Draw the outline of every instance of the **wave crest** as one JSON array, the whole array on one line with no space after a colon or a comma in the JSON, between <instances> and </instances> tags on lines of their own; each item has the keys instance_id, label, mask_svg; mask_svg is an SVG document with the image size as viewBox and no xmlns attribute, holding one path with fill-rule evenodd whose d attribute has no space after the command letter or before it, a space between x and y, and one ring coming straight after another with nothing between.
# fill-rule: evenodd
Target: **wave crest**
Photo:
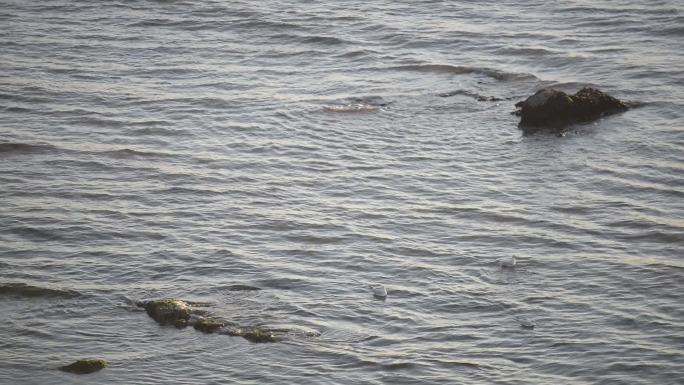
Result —
<instances>
[{"instance_id":1,"label":"wave crest","mask_svg":"<svg viewBox=\"0 0 684 385\"><path fill-rule=\"evenodd\" d=\"M0 285L0 295L4 295L22 297L37 298L59 297L64 298L74 298L80 296L80 293L72 290L55 289L29 285L24 283L10 283L8 284Z\"/></svg>"},{"instance_id":2,"label":"wave crest","mask_svg":"<svg viewBox=\"0 0 684 385\"><path fill-rule=\"evenodd\" d=\"M501 70L484 67L479 67L463 66L443 64L418 64L416 65L410 65L391 67L392 70L439 73L452 74L478 74L490 77L494 79L502 81L523 80L535 80L538 78L532 74L526 73L507 72Z\"/></svg>"}]
</instances>

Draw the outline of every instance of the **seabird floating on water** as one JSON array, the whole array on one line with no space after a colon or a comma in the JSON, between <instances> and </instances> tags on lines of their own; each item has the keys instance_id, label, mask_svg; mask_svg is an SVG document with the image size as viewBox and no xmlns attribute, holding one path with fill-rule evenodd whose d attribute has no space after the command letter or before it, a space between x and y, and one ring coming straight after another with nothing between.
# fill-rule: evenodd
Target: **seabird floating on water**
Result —
<instances>
[{"instance_id":1,"label":"seabird floating on water","mask_svg":"<svg viewBox=\"0 0 684 385\"><path fill-rule=\"evenodd\" d=\"M497 261L500 267L505 268L514 268L517 262L515 258L516 257L511 256L510 257L502 258L498 259Z\"/></svg>"},{"instance_id":2,"label":"seabird floating on water","mask_svg":"<svg viewBox=\"0 0 684 385\"><path fill-rule=\"evenodd\" d=\"M378 298L383 298L383 299L387 297L387 293L386 289L383 285L379 284L375 284L377 285L371 285L371 287L373 291L374 296Z\"/></svg>"},{"instance_id":3,"label":"seabird floating on water","mask_svg":"<svg viewBox=\"0 0 684 385\"><path fill-rule=\"evenodd\" d=\"M518 319L518 320L520 324L521 328L526 329L534 329L536 325L536 322L533 320L528 319L524 318L520 318L522 319Z\"/></svg>"}]
</instances>

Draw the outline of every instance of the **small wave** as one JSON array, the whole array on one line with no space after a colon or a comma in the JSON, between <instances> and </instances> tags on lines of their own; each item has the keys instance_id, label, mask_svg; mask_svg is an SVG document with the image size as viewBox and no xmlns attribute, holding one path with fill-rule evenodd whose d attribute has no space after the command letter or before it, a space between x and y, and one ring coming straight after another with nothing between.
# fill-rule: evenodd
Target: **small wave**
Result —
<instances>
[{"instance_id":1,"label":"small wave","mask_svg":"<svg viewBox=\"0 0 684 385\"><path fill-rule=\"evenodd\" d=\"M351 97L343 100L349 103L366 104L379 107L383 107L387 106L393 102L391 102L386 100L380 96L368 95L370 96L363 96Z\"/></svg>"},{"instance_id":2,"label":"small wave","mask_svg":"<svg viewBox=\"0 0 684 385\"><path fill-rule=\"evenodd\" d=\"M496 53L506 55L535 57L556 55L559 53L546 48L538 47L514 47L506 46L496 50Z\"/></svg>"},{"instance_id":3,"label":"small wave","mask_svg":"<svg viewBox=\"0 0 684 385\"><path fill-rule=\"evenodd\" d=\"M72 121L77 122L84 125L95 127L118 128L125 126L125 122L120 120L95 117L76 117L76 116L72 118Z\"/></svg>"},{"instance_id":4,"label":"small wave","mask_svg":"<svg viewBox=\"0 0 684 385\"><path fill-rule=\"evenodd\" d=\"M394 362L392 363L379 363L375 364L377 365L384 371L393 371L406 370L414 368L418 366L418 364L413 362Z\"/></svg>"},{"instance_id":5,"label":"small wave","mask_svg":"<svg viewBox=\"0 0 684 385\"><path fill-rule=\"evenodd\" d=\"M172 187L156 190L156 193L163 196L170 195L176 195L201 196L211 196L222 195L226 192L205 188L187 187L179 186Z\"/></svg>"},{"instance_id":6,"label":"small wave","mask_svg":"<svg viewBox=\"0 0 684 385\"><path fill-rule=\"evenodd\" d=\"M81 294L75 291L40 287L29 285L22 283L11 283L0 285L0 295L4 295L33 298L46 297L51 297L72 298L80 296Z\"/></svg>"},{"instance_id":7,"label":"small wave","mask_svg":"<svg viewBox=\"0 0 684 385\"><path fill-rule=\"evenodd\" d=\"M449 97L459 95L471 97L479 101L503 101L504 99L492 96L482 95L476 92L462 89L457 90L438 94L439 97Z\"/></svg>"},{"instance_id":8,"label":"small wave","mask_svg":"<svg viewBox=\"0 0 684 385\"><path fill-rule=\"evenodd\" d=\"M267 30L270 31L297 30L302 30L305 28L301 25L280 21L275 21L260 19L257 20L253 19L248 20L237 22L230 27L234 28L251 29L255 29L261 31Z\"/></svg>"},{"instance_id":9,"label":"small wave","mask_svg":"<svg viewBox=\"0 0 684 385\"><path fill-rule=\"evenodd\" d=\"M122 159L139 158L150 158L169 157L173 157L172 154L156 152L143 151L124 148L124 149L105 151L98 153L100 154L114 158Z\"/></svg>"},{"instance_id":10,"label":"small wave","mask_svg":"<svg viewBox=\"0 0 684 385\"><path fill-rule=\"evenodd\" d=\"M336 57L341 58L353 58L366 57L370 55L374 54L377 52L366 49L362 49L358 50L355 50L341 53L336 55Z\"/></svg>"},{"instance_id":11,"label":"small wave","mask_svg":"<svg viewBox=\"0 0 684 385\"><path fill-rule=\"evenodd\" d=\"M0 154L21 153L29 153L44 152L56 149L57 148L53 146L48 144L39 144L17 143L6 142L4 143L0 143Z\"/></svg>"},{"instance_id":12,"label":"small wave","mask_svg":"<svg viewBox=\"0 0 684 385\"><path fill-rule=\"evenodd\" d=\"M461 367L477 369L489 368L489 366L481 364L482 363L464 361L446 360L434 360L433 362L441 365L447 367Z\"/></svg>"},{"instance_id":13,"label":"small wave","mask_svg":"<svg viewBox=\"0 0 684 385\"><path fill-rule=\"evenodd\" d=\"M80 69L71 68L57 67L49 67L44 70L48 73L57 74L77 74L83 71ZM92 49L92 47L86 46L82 47L77 47L79 48Z\"/></svg>"},{"instance_id":14,"label":"small wave","mask_svg":"<svg viewBox=\"0 0 684 385\"><path fill-rule=\"evenodd\" d=\"M10 107L4 107L5 111L9 113L29 113L33 111L32 109L22 107L12 106Z\"/></svg>"},{"instance_id":15,"label":"small wave","mask_svg":"<svg viewBox=\"0 0 684 385\"><path fill-rule=\"evenodd\" d=\"M162 19L156 18L158 19L150 19L138 21L128 24L127 27L132 28L171 28L180 30L191 31L209 30L215 28L216 24L197 19L183 18L182 20Z\"/></svg>"},{"instance_id":16,"label":"small wave","mask_svg":"<svg viewBox=\"0 0 684 385\"><path fill-rule=\"evenodd\" d=\"M539 89L546 88L555 88L563 91L570 92L575 92L583 88L588 87L599 88L603 89L602 85L594 83L580 82L572 82L550 81L542 81L539 85Z\"/></svg>"},{"instance_id":17,"label":"small wave","mask_svg":"<svg viewBox=\"0 0 684 385\"><path fill-rule=\"evenodd\" d=\"M128 24L127 27L138 27L159 26L163 26L167 25L172 22L171 21L163 19L153 19L151 20L147 20L137 21L133 23Z\"/></svg>"},{"instance_id":18,"label":"small wave","mask_svg":"<svg viewBox=\"0 0 684 385\"><path fill-rule=\"evenodd\" d=\"M580 14L584 13L592 15L602 14L617 15L636 15L634 14L643 15L665 15L676 14L678 10L673 8L663 7L664 8L654 7L641 7L637 8L623 7L613 7L585 6L571 6L567 7L563 7L556 10L556 12L563 13L571 13Z\"/></svg>"},{"instance_id":19,"label":"small wave","mask_svg":"<svg viewBox=\"0 0 684 385\"><path fill-rule=\"evenodd\" d=\"M684 26L680 25L675 25L677 26L663 28L655 30L651 33L662 36L671 36L675 37L680 38L684 35Z\"/></svg>"},{"instance_id":20,"label":"small wave","mask_svg":"<svg viewBox=\"0 0 684 385\"><path fill-rule=\"evenodd\" d=\"M487 76L500 81L523 80L537 80L537 77L531 74L525 73L520 73L508 72L500 70L483 67L478 67L462 66L439 64L420 64L416 65L407 65L387 68L391 70L410 71L438 73L453 74L479 74Z\"/></svg>"},{"instance_id":21,"label":"small wave","mask_svg":"<svg viewBox=\"0 0 684 385\"><path fill-rule=\"evenodd\" d=\"M313 244L318 245L339 243L344 241L344 237L332 236L327 236L307 234L292 234L290 235L285 235L286 239L296 242L307 244Z\"/></svg>"},{"instance_id":22,"label":"small wave","mask_svg":"<svg viewBox=\"0 0 684 385\"><path fill-rule=\"evenodd\" d=\"M224 288L225 290L230 291L258 291L262 290L261 288L248 285L236 284L234 285L230 285Z\"/></svg>"},{"instance_id":23,"label":"small wave","mask_svg":"<svg viewBox=\"0 0 684 385\"><path fill-rule=\"evenodd\" d=\"M198 69L189 67L183 67L179 65L172 66L164 67L160 66L155 68L151 68L144 70L139 70L135 72L139 76L151 76L153 77L169 75L170 76L189 76L202 73L202 71ZM160 47L156 50L162 51L166 48Z\"/></svg>"},{"instance_id":24,"label":"small wave","mask_svg":"<svg viewBox=\"0 0 684 385\"><path fill-rule=\"evenodd\" d=\"M651 242L663 244L680 245L684 243L684 237L680 231L670 231L662 229L654 229L647 231L642 231L618 234L615 234L615 237L624 240L632 242ZM646 227L643 225L639 226L632 223L631 227Z\"/></svg>"},{"instance_id":25,"label":"small wave","mask_svg":"<svg viewBox=\"0 0 684 385\"><path fill-rule=\"evenodd\" d=\"M32 104L44 103L48 103L53 101L47 95L51 92L35 87L24 87L24 93L4 93L0 92L0 100L5 100L11 102L18 102Z\"/></svg>"},{"instance_id":26,"label":"small wave","mask_svg":"<svg viewBox=\"0 0 684 385\"><path fill-rule=\"evenodd\" d=\"M361 96L359 97L350 97L339 102L341 104L325 106L323 109L330 112L340 112L344 113L351 112L373 112L379 110L380 108L389 106L392 102L387 101L379 96Z\"/></svg>"},{"instance_id":27,"label":"small wave","mask_svg":"<svg viewBox=\"0 0 684 385\"><path fill-rule=\"evenodd\" d=\"M18 226L16 227L11 227L6 229L7 232L13 234L17 235L21 237L25 237L33 239L50 240L56 239L60 237L52 230L43 228L39 228L27 226Z\"/></svg>"},{"instance_id":28,"label":"small wave","mask_svg":"<svg viewBox=\"0 0 684 385\"><path fill-rule=\"evenodd\" d=\"M328 45L337 45L346 43L346 41L342 39L336 37L326 36L309 36L311 37L307 37L302 41L305 43L321 44Z\"/></svg>"},{"instance_id":29,"label":"small wave","mask_svg":"<svg viewBox=\"0 0 684 385\"><path fill-rule=\"evenodd\" d=\"M349 105L326 106L322 109L329 112L344 113L367 112L373 112L379 110L380 107L371 105L363 104L347 104Z\"/></svg>"},{"instance_id":30,"label":"small wave","mask_svg":"<svg viewBox=\"0 0 684 385\"><path fill-rule=\"evenodd\" d=\"M265 287L277 290L291 290L295 288L302 288L307 286L310 282L306 280L296 277L275 277L261 280L259 285Z\"/></svg>"},{"instance_id":31,"label":"small wave","mask_svg":"<svg viewBox=\"0 0 684 385\"><path fill-rule=\"evenodd\" d=\"M130 132L134 136L190 136L191 132L172 129L161 127L144 127L142 128L136 129Z\"/></svg>"}]
</instances>

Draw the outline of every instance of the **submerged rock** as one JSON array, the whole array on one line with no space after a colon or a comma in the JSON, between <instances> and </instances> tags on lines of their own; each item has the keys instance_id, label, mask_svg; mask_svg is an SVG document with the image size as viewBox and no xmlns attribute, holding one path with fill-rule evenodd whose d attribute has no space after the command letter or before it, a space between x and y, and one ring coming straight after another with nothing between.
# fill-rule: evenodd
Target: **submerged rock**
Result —
<instances>
[{"instance_id":1,"label":"submerged rock","mask_svg":"<svg viewBox=\"0 0 684 385\"><path fill-rule=\"evenodd\" d=\"M255 328L241 329L232 329L228 330L226 334L233 336L242 337L247 340L254 343L267 343L278 342L279 340L275 335L272 330L256 327Z\"/></svg>"},{"instance_id":2,"label":"submerged rock","mask_svg":"<svg viewBox=\"0 0 684 385\"><path fill-rule=\"evenodd\" d=\"M224 323L218 320L213 319L209 318L202 318L195 321L194 325L194 329L209 334L214 332L224 327L225 325Z\"/></svg>"},{"instance_id":3,"label":"submerged rock","mask_svg":"<svg viewBox=\"0 0 684 385\"><path fill-rule=\"evenodd\" d=\"M171 299L164 299L162 300L155 300L144 303L143 305L148 315L161 325L173 325L179 327L187 326L189 320L191 315L191 310L188 304L183 301Z\"/></svg>"},{"instance_id":4,"label":"submerged rock","mask_svg":"<svg viewBox=\"0 0 684 385\"><path fill-rule=\"evenodd\" d=\"M68 365L58 368L63 371L78 374L86 374L95 372L100 370L108 366L107 361L100 359L83 359Z\"/></svg>"},{"instance_id":5,"label":"submerged rock","mask_svg":"<svg viewBox=\"0 0 684 385\"><path fill-rule=\"evenodd\" d=\"M546 129L551 129L557 131L570 124L589 121L608 115L624 111L628 109L627 105L621 101L599 90L592 88L583 88L572 96L556 89L548 88L539 91L525 100L516 104L519 110L515 113L521 117L519 126L525 134L529 134Z\"/></svg>"},{"instance_id":6,"label":"submerged rock","mask_svg":"<svg viewBox=\"0 0 684 385\"><path fill-rule=\"evenodd\" d=\"M135 302L137 306L146 310L147 314L161 325L173 325L180 328L188 326L193 326L195 330L209 334L214 333L245 338L247 340L254 343L269 343L281 341L282 337L276 336L276 333L288 333L293 332L289 329L275 329L260 327L242 327L225 320L211 316L207 311L195 308L198 306L208 306L208 304L195 302L189 302L173 299L163 299L140 302ZM316 332L311 333L303 333L302 335L310 337L314 337L320 334Z\"/></svg>"},{"instance_id":7,"label":"submerged rock","mask_svg":"<svg viewBox=\"0 0 684 385\"><path fill-rule=\"evenodd\" d=\"M244 331L240 332L238 335L246 339L251 342L256 343L266 343L277 342L276 338L272 331L266 329L254 328Z\"/></svg>"}]
</instances>

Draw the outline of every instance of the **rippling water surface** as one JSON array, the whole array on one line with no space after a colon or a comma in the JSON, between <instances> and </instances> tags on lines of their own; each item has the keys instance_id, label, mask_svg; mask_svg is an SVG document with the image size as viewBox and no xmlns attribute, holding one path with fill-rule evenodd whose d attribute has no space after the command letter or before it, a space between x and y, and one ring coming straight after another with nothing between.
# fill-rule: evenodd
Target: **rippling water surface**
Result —
<instances>
[{"instance_id":1,"label":"rippling water surface","mask_svg":"<svg viewBox=\"0 0 684 385\"><path fill-rule=\"evenodd\" d=\"M683 384L684 378L684 11L681 1L351 1L3 1L0 10L0 227L0 384ZM572 127L564 138L551 135L522 136L512 112L514 103L542 87L552 85L571 92L592 85L641 107L591 123ZM239 338L160 326L133 305L137 301L170 297L206 302L214 315L238 324L287 330L279 344L254 344ZM82 357L107 358L110 368L81 378L55 369ZM368 284L383 283L390 294L385 301L374 298ZM517 256L517 269L501 269L495 260ZM535 320L535 329L521 329L520 320ZM245 284L262 290L233 290Z\"/></svg>"}]
</instances>

